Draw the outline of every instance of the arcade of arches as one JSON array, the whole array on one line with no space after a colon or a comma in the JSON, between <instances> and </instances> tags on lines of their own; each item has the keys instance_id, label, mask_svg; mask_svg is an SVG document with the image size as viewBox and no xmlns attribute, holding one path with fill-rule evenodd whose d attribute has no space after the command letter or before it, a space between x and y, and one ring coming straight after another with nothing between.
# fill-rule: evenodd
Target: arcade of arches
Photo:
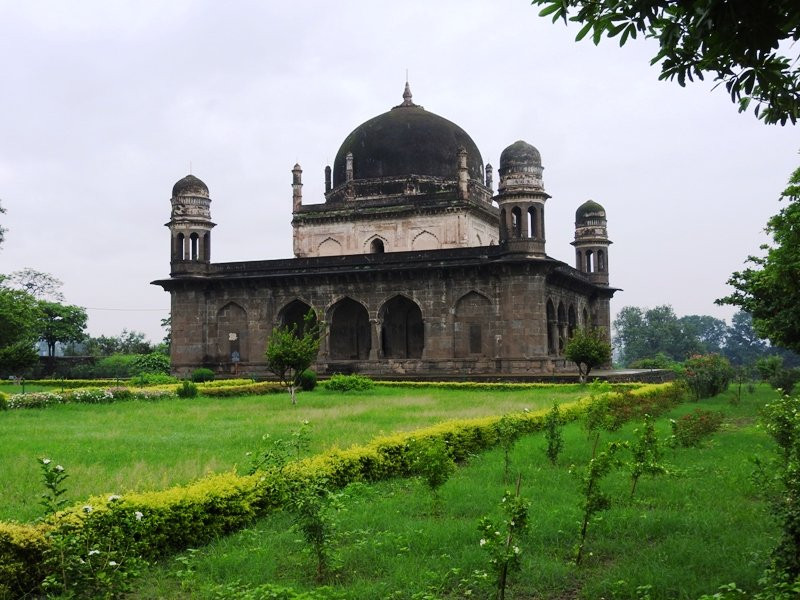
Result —
<instances>
[{"instance_id":1,"label":"arcade of arches","mask_svg":"<svg viewBox=\"0 0 800 600\"><path fill-rule=\"evenodd\" d=\"M325 308L316 307L298 298L291 300L277 311L275 326L290 327L302 336L308 319L316 323L318 315L323 313L328 326L322 348L329 361L361 361L391 359L422 359L426 349L425 318L419 304L404 294L397 294L384 301L376 311L377 318L370 319L370 312L362 302L348 296L340 298ZM500 317L498 307L483 293L473 290L464 294L456 301L452 311L452 359L492 359L498 356L497 344L502 337L496 324ZM234 361L247 362L250 358L248 348L249 333L247 311L235 302L229 302L217 311L215 322L216 356L207 358L222 364ZM584 306L577 310L574 303L548 297L545 312L547 355L557 357L562 355L567 341L572 337L576 328L592 324L588 307Z\"/></svg>"}]
</instances>

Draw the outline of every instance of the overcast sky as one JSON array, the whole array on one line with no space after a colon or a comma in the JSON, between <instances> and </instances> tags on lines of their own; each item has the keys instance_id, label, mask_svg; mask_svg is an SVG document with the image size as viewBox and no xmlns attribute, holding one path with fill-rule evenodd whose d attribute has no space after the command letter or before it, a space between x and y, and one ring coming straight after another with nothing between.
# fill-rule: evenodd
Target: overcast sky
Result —
<instances>
[{"instance_id":1,"label":"overcast sky","mask_svg":"<svg viewBox=\"0 0 800 600\"><path fill-rule=\"evenodd\" d=\"M502 149L520 138L536 146L543 156L545 189L553 196L546 205L547 254L573 265L574 209L589 198L601 203L608 213L610 284L621 289L611 306L672 304L678 314L708 314L729 319L734 309L716 307L712 301L728 292L724 282L765 239L763 225L780 207L778 199L792 170L800 164L798 127L765 126L751 114L739 114L724 91L707 83L681 88L674 82L658 82L658 69L648 65L654 44L638 40L620 49L615 41L575 43L576 28L552 23L525 0L300 1L27 1L0 0L0 201L7 212L0 221L8 230L0 256L0 273L31 267L62 279L67 302L88 307L90 334L116 335L124 328L144 331L153 341L163 337L158 321L169 314L169 294L148 282L168 276L171 185L191 171L209 186L212 202L214 262L291 257L291 167L298 161L304 169L304 203L322 202L324 166L331 163L343 139L358 125L400 103L407 68L415 102L463 127L475 141L485 161L497 166Z\"/></svg>"}]
</instances>

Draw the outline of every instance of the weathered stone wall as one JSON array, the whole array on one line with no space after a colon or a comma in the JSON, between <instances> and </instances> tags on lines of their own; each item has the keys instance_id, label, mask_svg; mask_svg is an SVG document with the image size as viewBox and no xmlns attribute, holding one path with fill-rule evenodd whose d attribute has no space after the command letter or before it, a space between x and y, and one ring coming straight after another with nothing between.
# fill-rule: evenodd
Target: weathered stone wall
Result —
<instances>
[{"instance_id":1,"label":"weathered stone wall","mask_svg":"<svg viewBox=\"0 0 800 600\"><path fill-rule=\"evenodd\" d=\"M246 276L246 270L237 277L170 279L172 298L172 362L175 373L185 375L202 364L218 371L268 375L263 357L272 327L281 325L282 309L297 299L313 308L329 325L334 322L340 301L348 297L365 308L369 331L360 343L371 346L361 360L331 357L331 337L324 338L316 368L320 373L357 372L378 376L486 375L551 373L573 368L558 355L558 343L554 353L548 354L547 302L573 309L576 319L574 326L584 326L584 314L595 326L608 327L608 298L597 298L596 288L578 279L553 275L555 261L517 259L506 262L476 261L463 265L438 265L392 270L373 265L341 272L325 269L300 271L280 277L274 273ZM386 303L401 295L417 305L422 316L424 344L420 358L385 358L382 354ZM569 335L563 322L557 335ZM231 357L238 352L238 366ZM234 264L224 266L233 271Z\"/></svg>"}]
</instances>

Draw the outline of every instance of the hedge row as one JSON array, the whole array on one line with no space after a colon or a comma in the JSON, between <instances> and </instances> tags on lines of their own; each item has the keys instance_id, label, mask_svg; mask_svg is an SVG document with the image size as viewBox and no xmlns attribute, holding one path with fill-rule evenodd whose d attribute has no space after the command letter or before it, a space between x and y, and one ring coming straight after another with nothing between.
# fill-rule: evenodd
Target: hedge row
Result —
<instances>
[{"instance_id":1,"label":"hedge row","mask_svg":"<svg viewBox=\"0 0 800 600\"><path fill-rule=\"evenodd\" d=\"M469 390L504 391L517 391L535 389L558 389L570 391L585 389L585 384L543 383L521 383L499 382L467 382L463 381L441 382L407 381L390 381L374 380L373 385L379 387L404 388L423 388ZM617 383L611 384L614 390L629 389L635 389L643 384L637 383Z\"/></svg>"},{"instance_id":2,"label":"hedge row","mask_svg":"<svg viewBox=\"0 0 800 600\"><path fill-rule=\"evenodd\" d=\"M132 387L112 387L106 388L86 387L60 392L35 392L23 394L5 394L0 391L0 409L44 408L56 404L69 404L73 403L96 404L109 403L121 401L140 400L150 401L177 398L178 383L144 388ZM249 395L260 395L281 392L284 388L274 383L252 383L252 380L237 380L238 385L222 384L215 382L196 384L200 395L211 397L225 397Z\"/></svg>"},{"instance_id":3,"label":"hedge row","mask_svg":"<svg viewBox=\"0 0 800 600\"><path fill-rule=\"evenodd\" d=\"M412 432L380 437L365 445L342 450L335 448L310 458L291 463L282 470L243 476L231 472L208 477L191 484L157 492L90 498L85 506L74 506L34 526L0 522L0 600L34 593L45 575L43 561L48 544L48 532L78 525L88 539L134 550L146 558L152 558L189 547L196 547L249 524L257 517L282 506L292 489L323 478L328 486L343 487L355 481L372 482L411 474L415 447L427 441L441 439L445 441L454 459L462 461L497 444L499 440L498 416L452 421ZM680 402L684 396L684 387L668 383L648 385L622 393L609 392L601 396L612 408L625 406L627 415L662 412ZM521 433L540 432L544 427L546 411L515 413L511 420ZM588 397L561 407L564 423L581 417L592 398Z\"/></svg>"},{"instance_id":4,"label":"hedge row","mask_svg":"<svg viewBox=\"0 0 800 600\"><path fill-rule=\"evenodd\" d=\"M261 395L285 392L286 388L275 382L264 382L260 383L250 383L246 385L236 385L220 387L207 386L198 384L198 391L202 396L215 397L226 397L252 395Z\"/></svg>"},{"instance_id":5,"label":"hedge row","mask_svg":"<svg viewBox=\"0 0 800 600\"><path fill-rule=\"evenodd\" d=\"M47 379L25 380L25 385L50 386L65 389L73 389L87 387L109 387L122 386L134 382L137 378L114 378L110 379ZM203 389L207 387L219 387L243 385L251 384L255 381L251 379L223 379L206 382L197 385ZM155 385L166 385L161 383L159 384L149 384L148 387ZM179 383L176 378L174 383Z\"/></svg>"}]
</instances>

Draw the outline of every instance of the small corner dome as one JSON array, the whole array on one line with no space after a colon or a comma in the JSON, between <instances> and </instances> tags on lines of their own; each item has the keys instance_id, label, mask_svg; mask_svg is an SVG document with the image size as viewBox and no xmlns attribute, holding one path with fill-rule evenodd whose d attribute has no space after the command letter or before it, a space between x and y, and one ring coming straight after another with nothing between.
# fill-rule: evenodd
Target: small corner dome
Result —
<instances>
[{"instance_id":1,"label":"small corner dome","mask_svg":"<svg viewBox=\"0 0 800 600\"><path fill-rule=\"evenodd\" d=\"M579 207L576 212L576 218L575 216L576 223L582 222L591 217L605 219L606 215L605 209L598 203L592 200L588 200Z\"/></svg>"},{"instance_id":2,"label":"small corner dome","mask_svg":"<svg viewBox=\"0 0 800 600\"><path fill-rule=\"evenodd\" d=\"M189 174L174 184L172 194L173 197L182 196L198 196L208 198L209 196L209 190L205 183L193 175Z\"/></svg>"},{"instance_id":3,"label":"small corner dome","mask_svg":"<svg viewBox=\"0 0 800 600\"><path fill-rule=\"evenodd\" d=\"M541 167L541 156L538 150L533 146L519 139L502 151L500 158L500 165L499 169L503 173L514 170L518 167L525 167L536 166Z\"/></svg>"}]
</instances>

